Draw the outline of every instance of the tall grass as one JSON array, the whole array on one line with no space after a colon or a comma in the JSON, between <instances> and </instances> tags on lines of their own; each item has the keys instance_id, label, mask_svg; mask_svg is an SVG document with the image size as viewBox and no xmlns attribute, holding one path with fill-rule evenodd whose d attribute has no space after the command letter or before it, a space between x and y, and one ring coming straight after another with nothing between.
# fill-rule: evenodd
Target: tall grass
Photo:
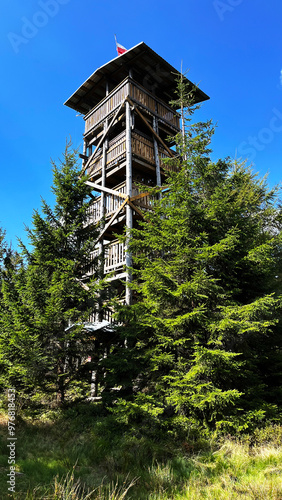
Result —
<instances>
[{"instance_id":1,"label":"tall grass","mask_svg":"<svg viewBox=\"0 0 282 500\"><path fill-rule=\"evenodd\" d=\"M188 446L186 441L177 443L171 438L147 437L140 428L130 433L119 427L107 417L77 414L65 419L43 422L22 421L17 428L17 460L16 493L13 499L20 500L164 500L191 500L214 499L225 500L243 498L247 500L282 500L282 426L272 426L254 432L252 436L246 436L240 439L229 438L217 443L208 443L204 446ZM0 426L0 499L12 498L7 496L7 426L4 420Z\"/></svg>"},{"instance_id":2,"label":"tall grass","mask_svg":"<svg viewBox=\"0 0 282 500\"><path fill-rule=\"evenodd\" d=\"M244 498L246 500L282 500L282 447L267 445L250 448L245 444L229 440L215 452L207 454L200 453L187 460L188 471L190 475L189 480L183 481L180 488L177 481L178 473L177 467L173 468L166 463L150 469L152 481L150 486L152 491L147 498L153 500L200 500L205 499L224 500Z\"/></svg>"},{"instance_id":3,"label":"tall grass","mask_svg":"<svg viewBox=\"0 0 282 500\"><path fill-rule=\"evenodd\" d=\"M130 489L135 484L135 480L129 481L131 482L126 481L120 486L117 482L104 486L102 483L97 489L87 492L81 484L81 480L75 480L73 473L67 474L65 478L55 478L53 487L53 491L47 490L45 494L41 495L36 487L32 493L28 493L24 500L89 500L93 499L98 500L121 500L125 499L127 494Z\"/></svg>"}]
</instances>

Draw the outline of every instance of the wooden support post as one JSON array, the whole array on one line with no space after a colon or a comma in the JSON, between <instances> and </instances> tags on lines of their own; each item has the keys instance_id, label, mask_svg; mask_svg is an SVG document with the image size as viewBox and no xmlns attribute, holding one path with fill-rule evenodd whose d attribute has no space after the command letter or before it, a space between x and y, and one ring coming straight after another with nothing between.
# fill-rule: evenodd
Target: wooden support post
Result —
<instances>
[{"instance_id":1,"label":"wooden support post","mask_svg":"<svg viewBox=\"0 0 282 500\"><path fill-rule=\"evenodd\" d=\"M127 100L126 105L126 193L129 198L132 196L132 166L131 131L131 113L130 104ZM126 209L126 229L127 233L126 246L126 265L127 269L126 282L126 304L130 306L132 299L132 291L129 286L132 280L132 273L128 268L132 266L132 258L131 254L128 249L130 238L130 231L133 226L133 215L131 206L127 202Z\"/></svg>"},{"instance_id":2,"label":"wooden support post","mask_svg":"<svg viewBox=\"0 0 282 500\"><path fill-rule=\"evenodd\" d=\"M102 177L101 181L102 187L105 187L106 181L106 172L107 156L108 142L108 138L106 137L103 143L102 171ZM104 275L104 241L102 237L99 240L99 254L100 258L99 267L99 274L102 279ZM101 206L100 213L102 221L100 227L102 232L105 226L106 204L106 194L103 190L101 193L101 201L100 199ZM103 320L102 306L103 298L103 291L101 291L99 298L99 321ZM107 129L108 125L108 120L106 119L104 123L104 134Z\"/></svg>"},{"instance_id":3,"label":"wooden support post","mask_svg":"<svg viewBox=\"0 0 282 500\"><path fill-rule=\"evenodd\" d=\"M87 157L87 142L88 141L84 140L83 147L83 155Z\"/></svg>"},{"instance_id":4,"label":"wooden support post","mask_svg":"<svg viewBox=\"0 0 282 500\"><path fill-rule=\"evenodd\" d=\"M157 186L161 186L161 177L160 162L159 157L158 144L155 136L153 137L154 147L154 152L156 168L156 182ZM153 119L153 128L156 133L157 135L158 133L158 122L156 116L154 116ZM159 197L161 197L161 193L159 193Z\"/></svg>"},{"instance_id":5,"label":"wooden support post","mask_svg":"<svg viewBox=\"0 0 282 500\"><path fill-rule=\"evenodd\" d=\"M101 175L101 184L104 188L106 184L106 172L107 158L108 140L108 136L107 138L106 133L108 126L108 120L106 117L104 124L104 132L105 138L103 144L102 170ZM106 194L103 190L101 193L101 218L102 216L101 231L105 227L106 205ZM99 246L100 252L103 256L104 246L104 242L103 238L99 238ZM109 85L107 80L106 82L106 97L109 93ZM104 264L103 266L102 272L104 275ZM99 318L102 322L103 317Z\"/></svg>"},{"instance_id":6,"label":"wooden support post","mask_svg":"<svg viewBox=\"0 0 282 500\"><path fill-rule=\"evenodd\" d=\"M103 278L104 276L104 244L103 235L106 231L105 227L106 203L106 192L102 189L100 202L101 204L101 210L100 214L102 219L101 227L101 231L99 239L99 254L101 258L101 262L99 264L100 277ZM102 138L106 139L102 142L103 146L102 168L101 183L101 187L105 189L106 179L106 170L107 158L108 140L107 135L108 121L107 117L104 123L103 134ZM92 371L91 390L91 397L97 397L98 393L98 370ZM99 296L99 309L98 318L99 322L103 322L103 313L102 306L104 298L103 295L103 290L101 290ZM107 81L106 83L106 97L109 92L109 86ZM98 151L98 148L95 149Z\"/></svg>"},{"instance_id":7,"label":"wooden support post","mask_svg":"<svg viewBox=\"0 0 282 500\"><path fill-rule=\"evenodd\" d=\"M83 160L82 164L82 168L84 167L85 161L89 160L88 159L87 152L87 142L88 141L84 140L83 145L83 154L79 154L79 157Z\"/></svg>"},{"instance_id":8,"label":"wooden support post","mask_svg":"<svg viewBox=\"0 0 282 500\"><path fill-rule=\"evenodd\" d=\"M108 138L105 138L105 140L103 143L103 152L102 165L101 186L105 188L106 182L106 172L107 156L108 142ZM106 199L105 192L102 191L101 196L101 215L104 219L105 216L106 210ZM106 118L104 125L104 131L106 131L108 126L108 121Z\"/></svg>"},{"instance_id":9,"label":"wooden support post","mask_svg":"<svg viewBox=\"0 0 282 500\"><path fill-rule=\"evenodd\" d=\"M184 155L183 154L183 158L186 162L187 158L187 155L185 151L185 124L184 109L184 105L183 101L184 99L184 95L183 70L182 65L183 67L183 61L181 61L181 82L180 86L181 90L180 94L181 104L181 119L182 139L182 144Z\"/></svg>"}]
</instances>

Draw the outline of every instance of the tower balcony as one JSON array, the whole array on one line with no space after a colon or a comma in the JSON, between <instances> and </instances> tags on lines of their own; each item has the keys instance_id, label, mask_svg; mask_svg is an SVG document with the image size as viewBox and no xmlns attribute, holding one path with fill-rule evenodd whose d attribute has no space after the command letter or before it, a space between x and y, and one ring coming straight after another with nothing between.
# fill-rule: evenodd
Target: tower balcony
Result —
<instances>
[{"instance_id":1,"label":"tower balcony","mask_svg":"<svg viewBox=\"0 0 282 500\"><path fill-rule=\"evenodd\" d=\"M116 240L105 246L105 256L104 269L104 273L107 274L113 271L117 272L121 272L126 264L126 256L125 243Z\"/></svg>"},{"instance_id":2,"label":"tower balcony","mask_svg":"<svg viewBox=\"0 0 282 500\"><path fill-rule=\"evenodd\" d=\"M116 272L120 273L123 271L126 264L126 254L125 243L121 242L118 239L113 241L105 244L104 249L105 249L104 262L104 275L108 274L112 272ZM99 256L99 249L97 248L91 252L90 256L90 260L92 260ZM87 275L89 276L95 272L95 268L94 266L89 269Z\"/></svg>"},{"instance_id":3,"label":"tower balcony","mask_svg":"<svg viewBox=\"0 0 282 500\"><path fill-rule=\"evenodd\" d=\"M90 112L85 115L85 137L87 137L92 130L100 126L105 119L105 118L110 117L117 109L126 97L130 97L131 100L139 105L151 114L155 115L162 123L172 129L172 133L179 131L179 116L176 111L152 94L141 85L130 78L127 78L119 85L95 107Z\"/></svg>"},{"instance_id":4,"label":"tower balcony","mask_svg":"<svg viewBox=\"0 0 282 500\"><path fill-rule=\"evenodd\" d=\"M104 198L105 202L104 208L103 210L102 204L102 200L101 196L97 197L94 202L90 205L88 213L88 224L97 224L102 217L110 218L114 213L118 209L122 202L121 198L112 194L108 194L106 193ZM151 210L154 198L148 195L134 201L135 205L142 210ZM114 188L119 193L125 194L126 190L126 182L124 182ZM132 188L132 196L135 196L144 192L140 188L133 183Z\"/></svg>"},{"instance_id":5,"label":"tower balcony","mask_svg":"<svg viewBox=\"0 0 282 500\"><path fill-rule=\"evenodd\" d=\"M132 150L133 158L139 159L151 165L155 165L154 146L153 141L134 131L132 134ZM106 170L110 170L113 167L125 161L126 155L126 134L124 130L120 135L116 137L109 143L109 147L107 153ZM91 177L96 175L102 170L103 152L101 151L91 162L87 170L87 174ZM158 145L158 150L161 168L165 167L162 160L170 157L168 153L161 145ZM165 168L170 169L174 168L166 165ZM172 154L176 153L171 149Z\"/></svg>"}]
</instances>

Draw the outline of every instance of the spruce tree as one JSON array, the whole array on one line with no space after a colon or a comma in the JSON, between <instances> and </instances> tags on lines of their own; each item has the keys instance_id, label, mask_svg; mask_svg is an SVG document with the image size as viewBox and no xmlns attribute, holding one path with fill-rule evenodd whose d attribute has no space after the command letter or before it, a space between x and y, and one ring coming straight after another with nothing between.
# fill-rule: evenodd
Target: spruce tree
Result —
<instances>
[{"instance_id":1,"label":"spruce tree","mask_svg":"<svg viewBox=\"0 0 282 500\"><path fill-rule=\"evenodd\" d=\"M0 229L0 263L1 263L5 254L6 247L5 238L5 232L1 227Z\"/></svg>"},{"instance_id":2,"label":"spruce tree","mask_svg":"<svg viewBox=\"0 0 282 500\"><path fill-rule=\"evenodd\" d=\"M27 301L26 278L26 270L20 255L10 249L6 254L1 272L0 322L0 382L2 390L12 387L16 389L18 394L18 403L22 397L22 401L35 395L39 385L39 380L44 378L44 370L41 369L44 365L44 351L41 344L39 336L39 332L34 320L34 315Z\"/></svg>"},{"instance_id":3,"label":"spruce tree","mask_svg":"<svg viewBox=\"0 0 282 500\"><path fill-rule=\"evenodd\" d=\"M115 409L119 416L146 424L154 422L178 430L201 426L210 429L244 429L266 418L279 418L282 403L281 376L282 365L281 344L281 272L282 258L281 235L281 211L277 198L277 189L269 190L265 179L260 179L244 163L228 160L211 161L209 147L214 127L210 122L190 125L183 141L182 133L176 137L177 157L168 161L167 182L168 187L139 228L132 231L131 248L134 264L134 289L138 299L132 307L122 309L120 314L126 324L120 331L121 338L127 338L124 349L121 344L107 360L109 383L119 385L123 391Z\"/></svg>"},{"instance_id":4,"label":"spruce tree","mask_svg":"<svg viewBox=\"0 0 282 500\"><path fill-rule=\"evenodd\" d=\"M39 390L53 401L53 393L57 394L57 403L64 403L66 397L85 397L90 388L91 370L95 368L87 360L95 351L97 337L87 325L90 316L98 307L98 292L101 286L97 279L97 259L94 248L98 230L89 223L88 209L92 200L90 190L85 183L85 177L80 178L75 152L67 145L62 161L59 166L53 163L54 180L52 189L55 196L55 205L53 209L43 200L42 205L42 213L34 211L32 229L27 229L31 247L22 246L23 253L22 262L16 263L11 260L2 285L3 296L2 305L2 329L0 341L1 356L7 360L4 372L9 383L17 384L27 397Z\"/></svg>"}]
</instances>

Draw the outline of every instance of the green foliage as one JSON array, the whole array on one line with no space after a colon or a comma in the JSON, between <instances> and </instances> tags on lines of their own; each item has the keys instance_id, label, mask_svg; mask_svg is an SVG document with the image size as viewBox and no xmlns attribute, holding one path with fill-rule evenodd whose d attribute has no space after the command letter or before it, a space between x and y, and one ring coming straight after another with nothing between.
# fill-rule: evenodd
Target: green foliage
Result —
<instances>
[{"instance_id":1,"label":"green foliage","mask_svg":"<svg viewBox=\"0 0 282 500\"><path fill-rule=\"evenodd\" d=\"M265 179L261 179L243 163L228 159L212 162L210 146L214 128L211 122L192 124L191 119L194 109L191 91L181 76L178 82L179 97L172 104L180 107L184 120L186 106L190 124L175 137L176 155L164 161L167 172L166 188L155 200L153 210L144 214L145 220L132 230L130 244L134 264L132 290L137 300L129 307L117 305L117 323L105 336L103 330L93 332L86 322L93 312L101 314L102 303L115 292L108 282L101 280L101 270L94 251L97 229L88 221L88 209L93 197L84 177L80 178L75 152L67 145L60 167L53 164L55 204L53 210L43 200L42 212L34 211L32 229L27 229L32 249L22 246L22 255L8 249L0 230L1 289L0 302L0 382L2 390L12 385L18 391L18 404L37 406L43 396L46 404L54 404L54 394L58 404L89 396L91 375L95 371L102 396L103 412L110 411L116 425L134 429L142 424L148 436L165 434L177 437L227 433L247 432L268 421L278 421L281 417L282 393L280 381L282 373L281 294L282 249L281 240L281 208L278 202L279 189L268 189Z\"/></svg>"},{"instance_id":2,"label":"green foliage","mask_svg":"<svg viewBox=\"0 0 282 500\"><path fill-rule=\"evenodd\" d=\"M91 374L85 363L86 358L95 350L95 337L85 326L91 313L98 308L97 293L103 285L97 282L97 259L91 257L95 243L96 229L88 223L88 209L91 201L90 190L85 183L85 177L80 178L75 152L67 145L62 162L58 167L53 163L54 182L52 187L56 200L54 210L42 201L42 214L34 210L32 229L27 229L32 249L28 249L21 245L24 257L11 253L6 258L2 274L2 287L0 327L1 327L0 346L1 383L3 387L10 386L16 387L19 395L30 404L32 399L36 402L40 393L45 395L45 400L51 402L55 391L59 402L64 403L66 392L75 387L78 397L82 389L84 397L89 390ZM89 273L90 268L94 274Z\"/></svg>"},{"instance_id":3,"label":"green foliage","mask_svg":"<svg viewBox=\"0 0 282 500\"><path fill-rule=\"evenodd\" d=\"M1 262L5 254L5 252L7 248L7 246L5 242L5 232L1 227L0 229L0 262Z\"/></svg>"},{"instance_id":4,"label":"green foliage","mask_svg":"<svg viewBox=\"0 0 282 500\"><path fill-rule=\"evenodd\" d=\"M184 144L181 133L175 138L179 155L167 161L167 186L160 200L155 202L153 211L145 213L145 221L132 231L131 247L134 263L134 280L132 287L138 299L134 305L121 311L120 318L127 319L120 335L127 340L125 349L113 350L105 364L110 372L118 359L121 366L131 356L131 381L115 379L117 386L121 386L121 397L114 403L113 412L128 422L137 422L152 429L160 428L169 432L189 432L196 424L201 429L242 431L255 427L267 418L278 418L282 401L280 381L282 365L281 348L281 210L278 203L278 189L268 189L265 179L261 179L242 163L228 160L212 162L209 146L213 131L212 123L190 125Z\"/></svg>"}]
</instances>

